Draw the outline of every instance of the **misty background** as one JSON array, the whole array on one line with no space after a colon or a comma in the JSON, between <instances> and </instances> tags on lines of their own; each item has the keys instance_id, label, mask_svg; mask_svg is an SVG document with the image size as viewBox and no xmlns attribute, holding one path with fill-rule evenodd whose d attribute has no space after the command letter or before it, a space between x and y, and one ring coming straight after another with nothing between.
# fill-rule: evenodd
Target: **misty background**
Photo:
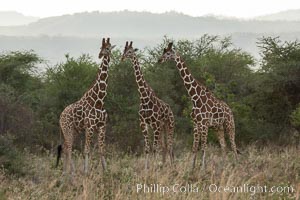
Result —
<instances>
[{"instance_id":1,"label":"misty background","mask_svg":"<svg viewBox=\"0 0 300 200\"><path fill-rule=\"evenodd\" d=\"M265 36L280 37L280 39L289 41L299 39L300 33L300 9L298 10L290 10L268 15L260 16L249 19L209 15L198 17L194 17L173 11L157 14L146 12L138 12L125 10L116 12L85 12L59 16L42 18L24 15L14 11L0 11L0 52L14 51L19 50L33 50L50 64L54 64L64 60L66 53L76 57L84 53L89 54L96 60L102 37L111 37L113 43L122 48L126 40L133 40L136 47L141 48L154 46L162 42L164 36L174 39L182 39L195 40L200 38L203 34L218 35L222 37L231 37L234 46L242 49L250 53L257 59L259 59L259 53L257 45L257 39Z\"/></svg>"}]
</instances>

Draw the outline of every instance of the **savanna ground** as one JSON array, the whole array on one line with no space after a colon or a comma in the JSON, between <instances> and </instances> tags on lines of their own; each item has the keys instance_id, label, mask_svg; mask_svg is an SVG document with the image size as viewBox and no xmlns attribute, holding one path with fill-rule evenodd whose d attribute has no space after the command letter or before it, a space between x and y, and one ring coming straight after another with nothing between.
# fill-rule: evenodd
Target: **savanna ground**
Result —
<instances>
[{"instance_id":1,"label":"savanna ground","mask_svg":"<svg viewBox=\"0 0 300 200\"><path fill-rule=\"evenodd\" d=\"M83 173L83 163L82 154L78 151L74 152L73 157L75 162L76 170L71 179L62 175L62 164L58 169L54 167L56 156L53 152L42 149L39 155L30 153L25 149L23 155L27 158L23 167L26 171L26 175L17 178L13 175L6 174L5 170L1 170L0 177L0 199L99 199L300 199L300 147L287 147L267 146L258 148L253 145L245 147L236 163L233 158L232 154L229 150L227 154L223 159L219 146L211 145L207 149L206 170L201 172L200 155L193 173L190 169L190 159L191 153L187 148L182 151L178 148L175 153L176 157L174 167L170 168L169 163L162 165L159 156L158 161L151 157L151 168L146 172L144 168L144 156L131 155L118 152L111 146L107 146L107 154L108 170L104 173L97 159L96 149L91 157L90 172L86 177ZM138 184L145 184L150 188L137 191ZM244 191L232 192L234 187L245 187ZM154 191L153 184L159 184L161 192ZM224 192L214 192L217 186ZM263 191L256 186L265 187L267 191ZM162 192L168 188L170 192Z\"/></svg>"}]
</instances>

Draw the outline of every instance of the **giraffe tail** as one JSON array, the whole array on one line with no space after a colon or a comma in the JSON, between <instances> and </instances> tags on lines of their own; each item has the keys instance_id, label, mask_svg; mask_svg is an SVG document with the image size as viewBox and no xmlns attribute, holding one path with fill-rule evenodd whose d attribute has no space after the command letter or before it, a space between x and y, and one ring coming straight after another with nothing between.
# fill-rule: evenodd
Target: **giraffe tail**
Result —
<instances>
[{"instance_id":1,"label":"giraffe tail","mask_svg":"<svg viewBox=\"0 0 300 200\"><path fill-rule=\"evenodd\" d=\"M57 150L57 155L56 168L58 167L59 161L61 157L62 151L62 145L58 145Z\"/></svg>"},{"instance_id":2,"label":"giraffe tail","mask_svg":"<svg viewBox=\"0 0 300 200\"><path fill-rule=\"evenodd\" d=\"M58 167L60 158L61 158L62 150L62 144L61 144L57 146L57 156L56 165L56 169ZM60 141L61 143L61 139L62 131L61 126L59 127L60 133Z\"/></svg>"}]
</instances>

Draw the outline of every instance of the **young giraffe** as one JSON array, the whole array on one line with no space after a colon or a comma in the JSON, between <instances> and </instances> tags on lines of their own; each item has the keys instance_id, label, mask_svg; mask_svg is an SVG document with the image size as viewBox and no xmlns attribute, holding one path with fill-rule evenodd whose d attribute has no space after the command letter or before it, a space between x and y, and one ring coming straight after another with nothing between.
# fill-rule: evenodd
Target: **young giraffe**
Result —
<instances>
[{"instance_id":1,"label":"young giraffe","mask_svg":"<svg viewBox=\"0 0 300 200\"><path fill-rule=\"evenodd\" d=\"M108 70L110 59L111 51L115 46L110 45L110 38L105 39L103 38L102 42L102 46L99 55L99 59L103 58L101 65L98 71L96 80L93 84L80 100L66 107L62 113L61 113L59 122L60 126L61 133L64 137L63 152L65 156L64 171L67 171L71 164L71 160L72 146L76 134L80 133L85 132L85 147L84 151L85 155L84 168L85 173L89 172L88 171L88 158L90 150L90 144L92 136L96 131L98 134L98 142L102 166L105 171L106 167L106 164L104 156L104 150L105 130L107 117L107 113L104 107L104 99L106 95L107 81L108 74ZM59 160L59 154L58 156L57 165ZM61 147L58 148L61 150Z\"/></svg>"},{"instance_id":2,"label":"young giraffe","mask_svg":"<svg viewBox=\"0 0 300 200\"><path fill-rule=\"evenodd\" d=\"M136 81L138 86L138 90L140 95L140 104L139 111L140 125L142 132L144 136L146 157L145 166L146 170L148 167L148 157L150 149L148 134L148 125L152 128L154 132L154 139L153 146L154 154L158 149L158 140L160 145L163 149L163 161L165 161L166 153L166 148L167 148L171 163L173 165L173 151L172 147L173 143L174 121L174 116L172 111L169 105L157 97L151 87L146 83L137 58L135 53L137 50L132 47L132 40L129 45L127 41L125 47L123 54L122 59L123 60L127 58L131 60L135 73ZM167 144L164 144L164 136L162 133L164 127L167 137Z\"/></svg>"},{"instance_id":3,"label":"young giraffe","mask_svg":"<svg viewBox=\"0 0 300 200\"><path fill-rule=\"evenodd\" d=\"M225 149L224 129L229 135L232 149L236 158L237 152L235 141L235 127L233 115L232 111L226 103L218 99L203 85L196 81L187 68L187 67L181 56L172 49L172 44L174 43L169 43L168 47L164 49L162 57L159 59L159 63L163 63L167 60L174 60L179 71L185 87L188 93L191 98L193 105L191 116L193 120L194 126L193 158L192 163L192 169L195 166L196 156L198 150L200 135L201 137L202 159L202 169L204 169L205 155L206 146L207 140L208 128L211 127L217 130L219 141L224 154Z\"/></svg>"}]
</instances>

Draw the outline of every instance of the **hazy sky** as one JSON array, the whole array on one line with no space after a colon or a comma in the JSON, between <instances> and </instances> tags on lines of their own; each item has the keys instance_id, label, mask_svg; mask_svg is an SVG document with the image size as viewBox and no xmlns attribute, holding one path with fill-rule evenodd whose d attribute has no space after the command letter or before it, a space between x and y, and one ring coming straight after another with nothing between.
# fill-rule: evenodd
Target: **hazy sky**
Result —
<instances>
[{"instance_id":1,"label":"hazy sky","mask_svg":"<svg viewBox=\"0 0 300 200\"><path fill-rule=\"evenodd\" d=\"M0 8L1 11L17 11L27 15L42 17L55 16L65 14L71 14L76 12L93 11L118 11L126 9L136 11L149 11L159 13L173 10L194 16L200 16L210 14L249 18L256 16L277 12L290 9L300 9L300 0L149 0L145 1L139 0L107 0L103 1L99 0L2 0Z\"/></svg>"}]
</instances>

